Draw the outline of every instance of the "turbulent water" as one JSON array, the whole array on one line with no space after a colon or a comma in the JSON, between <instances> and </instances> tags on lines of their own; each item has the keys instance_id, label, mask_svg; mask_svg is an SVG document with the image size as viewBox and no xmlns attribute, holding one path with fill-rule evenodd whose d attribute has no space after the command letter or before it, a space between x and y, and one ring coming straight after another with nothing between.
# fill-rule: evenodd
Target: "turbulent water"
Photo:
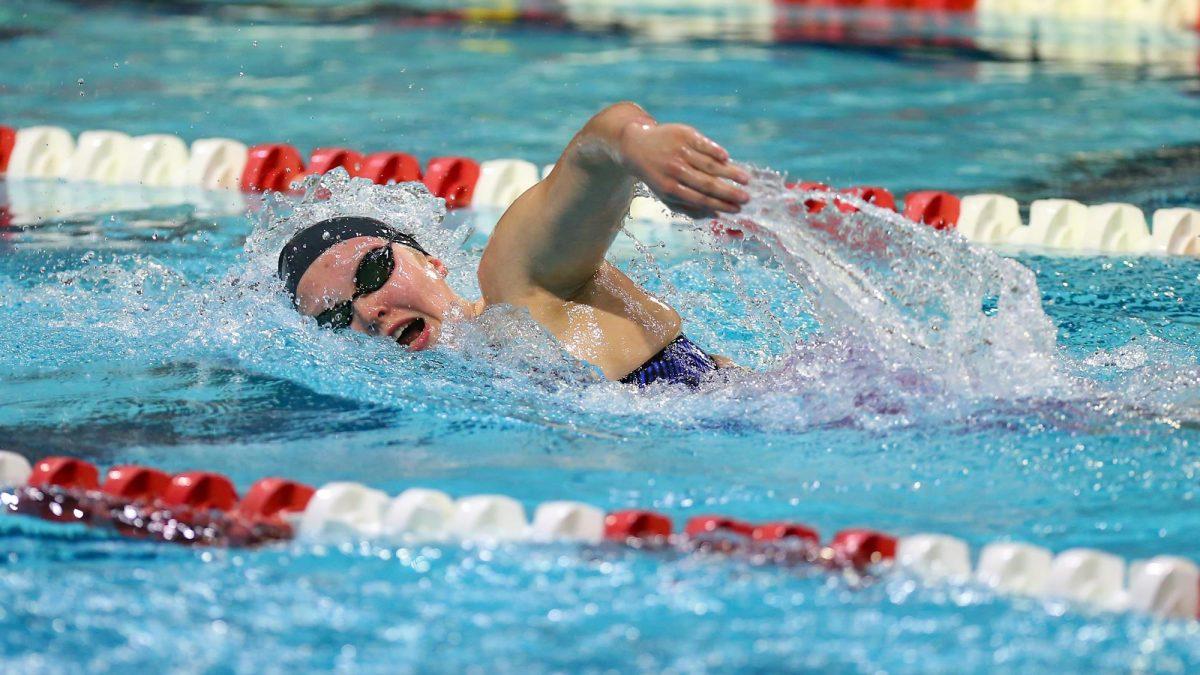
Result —
<instances>
[{"instance_id":1,"label":"turbulent water","mask_svg":"<svg viewBox=\"0 0 1200 675\"><path fill-rule=\"evenodd\" d=\"M418 183L380 187L338 172L311 180L303 199L268 198L234 268L199 282L149 256L137 254L133 265L88 252L78 266L52 274L33 291L1 288L0 310L20 312L59 330L87 316L85 331L57 330L50 349L7 351L21 368L51 369L86 351L98 330L107 333L112 351L140 364L222 359L251 372L301 383L319 393L414 411L476 410L483 418L503 418L589 430L618 428L622 434L685 426L795 430L830 424L875 428L1006 413L1047 415L1063 421L1091 409L1195 418L1194 363L1185 349L1152 339L1075 360L1060 352L1033 273L1017 262L851 197L787 188L779 173L755 169L751 202L743 212L715 223L678 221L695 230L696 261L685 264L685 284L670 283L648 245L626 270L684 313L687 333L711 351L729 354L746 369L721 372L698 391L662 385L643 392L603 380L595 369L571 357L521 310L493 306L477 321L451 324L439 348L414 355L360 334L327 332L292 310L275 275L276 253L292 232L328 216L350 214L374 216L414 235L452 270L448 282L465 297L479 297L475 272L479 251L463 245L472 233L468 224L446 227L444 204ZM745 232L744 240L714 234L722 228ZM857 211L844 214L835 201Z\"/></svg>"}]
</instances>

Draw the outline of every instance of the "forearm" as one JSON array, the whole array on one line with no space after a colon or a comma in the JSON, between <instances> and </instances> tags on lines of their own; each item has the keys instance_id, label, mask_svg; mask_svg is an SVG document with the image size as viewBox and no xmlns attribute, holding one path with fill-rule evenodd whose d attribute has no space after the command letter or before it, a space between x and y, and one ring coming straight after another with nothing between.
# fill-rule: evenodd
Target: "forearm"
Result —
<instances>
[{"instance_id":1,"label":"forearm","mask_svg":"<svg viewBox=\"0 0 1200 675\"><path fill-rule=\"evenodd\" d=\"M570 141L549 176L518 199L506 212L493 233L480 271L490 278L524 268L534 284L567 295L593 276L602 262L623 221L637 177L628 169L622 141L628 129L655 124L653 119L636 104L625 102L609 106L592 117ZM493 269L494 260L506 260L506 270Z\"/></svg>"},{"instance_id":2,"label":"forearm","mask_svg":"<svg viewBox=\"0 0 1200 675\"><path fill-rule=\"evenodd\" d=\"M505 213L493 232L480 267L480 279L486 295L509 297L505 289L541 288L567 297L589 282L604 262L604 256L621 226L637 181L643 181L672 208L695 218L708 217L717 212L736 212L750 196L727 180L745 184L750 177L729 163L726 150L691 127L679 124L660 125L638 105L624 101L604 109L591 118L571 140L549 176L522 195Z\"/></svg>"}]
</instances>

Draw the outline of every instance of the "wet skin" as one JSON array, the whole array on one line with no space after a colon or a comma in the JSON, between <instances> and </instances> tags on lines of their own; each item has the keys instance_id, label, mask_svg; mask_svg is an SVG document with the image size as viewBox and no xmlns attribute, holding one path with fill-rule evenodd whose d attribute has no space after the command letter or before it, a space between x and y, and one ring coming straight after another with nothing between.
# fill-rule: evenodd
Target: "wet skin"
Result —
<instances>
[{"instance_id":1,"label":"wet skin","mask_svg":"<svg viewBox=\"0 0 1200 675\"><path fill-rule=\"evenodd\" d=\"M435 346L446 321L470 320L491 304L522 306L573 355L600 368L608 379L620 379L640 366L680 335L682 320L676 311L644 290L604 259L626 215L636 182L641 181L674 210L695 218L708 218L720 213L737 213L750 196L742 188L750 176L730 163L727 151L689 126L673 124L660 125L633 103L619 103L600 112L588 122L567 147L548 177L527 191L505 212L488 242L477 272L483 299L471 302L456 294L445 282L447 270L440 260L394 243L396 266L382 288L353 300L352 330L393 338L413 351ZM302 277L296 291L300 312L312 316L354 296L354 274L363 255L386 242L378 238L362 237L337 244L320 256Z\"/></svg>"}]
</instances>

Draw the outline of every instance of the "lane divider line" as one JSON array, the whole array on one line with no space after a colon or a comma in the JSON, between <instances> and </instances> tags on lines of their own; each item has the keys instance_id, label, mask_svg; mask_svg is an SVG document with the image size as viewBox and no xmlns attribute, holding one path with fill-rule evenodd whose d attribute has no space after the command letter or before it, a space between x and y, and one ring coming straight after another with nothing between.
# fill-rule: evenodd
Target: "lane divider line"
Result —
<instances>
[{"instance_id":1,"label":"lane divider line","mask_svg":"<svg viewBox=\"0 0 1200 675\"><path fill-rule=\"evenodd\" d=\"M132 138L118 131L94 130L82 132L76 142L64 128L41 126L16 129L0 126L0 163L9 179L62 179L111 185L137 184L149 187L199 187L207 190L292 191L305 177L341 168L351 175L382 184L420 180L450 208L504 210L554 168L518 159L492 159L481 163L466 157L430 158L423 173L417 157L393 150L365 154L346 147L319 147L306 160L291 144L269 143L249 147L231 139L211 138L195 140L189 150L182 139L161 133ZM909 193L901 204L891 192L880 186L853 186L837 190L818 182L798 181L787 185L795 190L829 193L829 199L805 198L808 213L819 213L830 201L841 213L855 214L859 200L940 230L954 230L974 243L990 246L1018 245L1109 254L1142 254L1200 256L1200 210L1179 208L1161 209L1150 218L1132 204L1113 203L1088 206L1069 199L1042 199L1031 203L1029 224L1022 223L1019 203L1003 194L956 195L943 191L928 190ZM654 197L636 196L630 204L629 221L664 226L675 218L670 209ZM25 194L16 183L8 187L14 206L42 193ZM719 227L719 234L742 236L737 229Z\"/></svg>"},{"instance_id":2,"label":"lane divider line","mask_svg":"<svg viewBox=\"0 0 1200 675\"><path fill-rule=\"evenodd\" d=\"M933 532L897 537L868 528L838 531L826 546L815 529L800 523L777 522L756 524L719 514L693 516L678 533L667 516L647 510L621 510L606 514L594 506L572 501L552 501L539 504L530 522L520 501L504 495L471 495L456 500L438 490L411 488L392 498L382 491L352 482L332 482L317 489L278 477L259 479L241 499L229 478L212 472L192 471L171 475L149 467L126 465L110 467L102 484L96 465L74 457L47 457L33 464L13 452L0 451L0 511L111 530L128 537L204 546L245 547L297 539L308 542L383 541L387 542L574 543L745 556L757 564L804 565L856 574L870 580L900 569L930 584L980 583L999 593L1069 601L1111 612L1134 611L1169 618L1196 619L1200 613L1200 567L1187 559L1167 555L1130 563L1107 552L1077 547L1055 555L1043 548L1011 541L986 544L972 568L970 547L961 539Z\"/></svg>"}]
</instances>

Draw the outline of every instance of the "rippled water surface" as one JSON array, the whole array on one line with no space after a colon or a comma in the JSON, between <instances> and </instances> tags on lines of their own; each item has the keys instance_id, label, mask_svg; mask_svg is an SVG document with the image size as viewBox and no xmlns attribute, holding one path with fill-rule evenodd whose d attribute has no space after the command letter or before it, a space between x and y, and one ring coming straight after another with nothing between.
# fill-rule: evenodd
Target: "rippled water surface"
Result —
<instances>
[{"instance_id":1,"label":"rippled water surface","mask_svg":"<svg viewBox=\"0 0 1200 675\"><path fill-rule=\"evenodd\" d=\"M276 242L305 218L334 207L377 214L414 229L451 266L454 286L470 296L488 214L450 213L420 191L332 182L332 203L253 205L254 213L216 218L186 206L124 208L102 188L71 189L92 206L0 236L0 444L35 458L49 453L227 473L242 487L269 473L307 481L357 480L394 493L416 484L460 495L498 491L526 504L568 497L606 508L655 507L679 519L712 511L752 520L787 519L811 523L826 534L851 525L959 536L975 547L1006 537L1059 549L1089 545L1133 559L1167 552L1200 560L1200 523L1195 516L1200 434L1200 264L1196 260L1052 255L1010 250L1005 258L868 208L854 217L808 212L764 170L741 239L718 237L685 223L620 240L613 260L682 310L692 339L751 368L699 391L638 392L597 380L519 315L498 310L452 333L445 348L411 357L380 341L319 331L292 312L270 276ZM613 99L636 98L661 117L697 123L744 160L811 178L912 188L982 189L1026 181L1054 184L1079 152L1099 164L1195 139L1193 83L1146 71L1000 63L953 57L730 45L664 45L527 28L417 28L362 19L329 26L201 11L181 15L21 2L0 14L15 29L1 48L0 122L231 137L470 155L549 161L588 114ZM801 670L931 672L1085 670L1191 671L1200 661L1198 624L1096 613L1080 607L996 597L975 585L928 587L900 574L863 589L843 578L696 555L638 553L602 547L415 548L294 545L255 551L198 551L113 539L95 532L0 518L0 659L14 671L351 669L392 672L485 669L620 671ZM1137 164L1161 186L1138 203L1189 203L1192 181Z\"/></svg>"}]
</instances>

